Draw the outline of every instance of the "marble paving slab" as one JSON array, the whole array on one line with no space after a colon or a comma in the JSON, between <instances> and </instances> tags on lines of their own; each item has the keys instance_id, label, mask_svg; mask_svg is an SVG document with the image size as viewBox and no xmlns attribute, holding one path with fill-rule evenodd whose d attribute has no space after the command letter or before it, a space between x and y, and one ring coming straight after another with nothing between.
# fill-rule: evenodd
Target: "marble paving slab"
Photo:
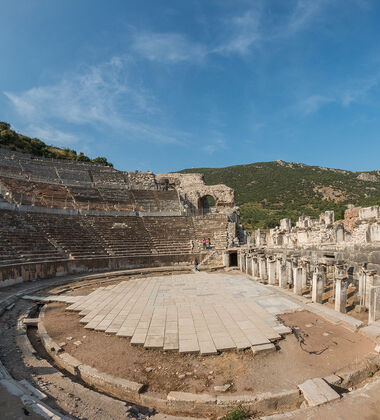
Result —
<instances>
[{"instance_id":1,"label":"marble paving slab","mask_svg":"<svg viewBox=\"0 0 380 420\"><path fill-rule=\"evenodd\" d=\"M198 273L134 279L130 279L111 286L100 287L88 295L72 297L60 295L58 301L72 304L66 310L79 312L81 322L85 328L114 334L124 337L131 337L131 344L173 351L212 354L222 350L241 349L268 344L282 337L282 329L275 315L299 309L298 305L284 297L275 294L265 286L250 279L243 275Z\"/></svg>"}]
</instances>

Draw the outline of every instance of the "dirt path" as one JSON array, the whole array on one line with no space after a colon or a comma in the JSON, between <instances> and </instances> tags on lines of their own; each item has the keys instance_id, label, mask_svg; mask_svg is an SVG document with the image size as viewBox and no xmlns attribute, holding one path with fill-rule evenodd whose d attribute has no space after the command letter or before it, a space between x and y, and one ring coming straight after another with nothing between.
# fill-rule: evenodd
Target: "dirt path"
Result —
<instances>
[{"instance_id":1,"label":"dirt path","mask_svg":"<svg viewBox=\"0 0 380 420\"><path fill-rule=\"evenodd\" d=\"M296 334L289 335L278 343L279 350L272 354L254 356L251 350L226 352L212 356L202 356L198 354L180 354L176 352L166 352L159 350L148 350L138 346L132 346L129 339L86 329L79 323L80 318L78 314L65 311L66 304L54 303L48 305L44 324L52 338L58 343L65 342L65 350L84 363L110 374L147 384L150 391L163 395L169 391L204 392L215 394L214 386L228 383L233 384L229 392L233 393L279 391L293 387L311 377L329 375L347 365L358 362L373 350L373 343L368 339L339 326L330 323L312 313L305 311L282 315L285 324L295 328ZM73 343L80 341L79 346Z\"/></svg>"}]
</instances>

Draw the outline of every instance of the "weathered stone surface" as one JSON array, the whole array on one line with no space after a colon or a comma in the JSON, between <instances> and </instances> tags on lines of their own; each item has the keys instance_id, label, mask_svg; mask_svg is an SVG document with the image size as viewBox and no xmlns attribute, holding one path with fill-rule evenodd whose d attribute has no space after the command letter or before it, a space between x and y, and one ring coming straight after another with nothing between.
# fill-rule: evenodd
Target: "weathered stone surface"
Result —
<instances>
[{"instance_id":1,"label":"weathered stone surface","mask_svg":"<svg viewBox=\"0 0 380 420\"><path fill-rule=\"evenodd\" d=\"M271 343L267 344L257 345L251 347L254 354L262 354L275 351L276 349L275 345Z\"/></svg>"},{"instance_id":2,"label":"weathered stone surface","mask_svg":"<svg viewBox=\"0 0 380 420\"><path fill-rule=\"evenodd\" d=\"M131 344L142 345L146 348L154 348L177 351L184 353L200 352L202 354L215 354L219 351L234 349L245 349L254 345L267 344L267 346L255 348L255 352L272 350L274 346L270 342L280 339L282 334L290 333L288 329L279 323L274 314L295 309L299 306L284 298L269 296L265 286L250 281L247 277L219 273L211 274L198 273L194 274L178 275L134 279L104 288L99 288L86 296L79 296L76 302L68 307L67 310L79 312L82 317L80 321L87 328L114 334L124 337L131 337ZM183 305L184 299L192 304ZM74 345L80 345L80 341L75 341ZM264 308L270 306L270 312ZM275 327L281 327L278 332Z\"/></svg>"},{"instance_id":3,"label":"weathered stone surface","mask_svg":"<svg viewBox=\"0 0 380 420\"><path fill-rule=\"evenodd\" d=\"M216 403L216 397L214 397L208 394L196 394L184 392L171 391L167 396L167 400L170 401L191 402L189 403Z\"/></svg>"},{"instance_id":4,"label":"weathered stone surface","mask_svg":"<svg viewBox=\"0 0 380 420\"><path fill-rule=\"evenodd\" d=\"M309 406L315 406L323 404L340 398L340 395L329 386L323 379L319 378L313 378L315 379L310 379L299 385L298 386L302 393Z\"/></svg>"},{"instance_id":5,"label":"weathered stone surface","mask_svg":"<svg viewBox=\"0 0 380 420\"><path fill-rule=\"evenodd\" d=\"M226 392L230 389L232 385L230 384L226 384L224 385L218 386L214 386L214 390L217 392Z\"/></svg>"}]
</instances>

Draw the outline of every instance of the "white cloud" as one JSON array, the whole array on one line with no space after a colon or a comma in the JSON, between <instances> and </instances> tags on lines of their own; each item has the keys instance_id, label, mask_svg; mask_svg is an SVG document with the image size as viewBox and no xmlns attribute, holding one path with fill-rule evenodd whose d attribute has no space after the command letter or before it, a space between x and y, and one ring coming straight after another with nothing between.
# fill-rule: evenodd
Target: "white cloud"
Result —
<instances>
[{"instance_id":1,"label":"white cloud","mask_svg":"<svg viewBox=\"0 0 380 420\"><path fill-rule=\"evenodd\" d=\"M379 85L380 78L380 74L376 74L371 77L358 79L354 80L350 80L340 86L335 86L329 90L327 94L315 94L308 96L300 102L298 108L306 115L318 112L323 107L328 104L334 103L343 107L348 107L353 104L366 101L371 92Z\"/></svg>"},{"instance_id":2,"label":"white cloud","mask_svg":"<svg viewBox=\"0 0 380 420\"><path fill-rule=\"evenodd\" d=\"M288 16L283 16L282 21L274 23L270 21L270 14L266 13L263 2L257 2L254 7L250 7L242 13L238 15L219 18L214 24L210 21L202 22L208 32L213 25L216 30L215 43L204 43L194 42L181 33L138 32L135 28L132 33L132 47L134 51L144 58L155 62L176 64L186 62L194 64L202 63L210 54L228 56L234 54L245 56L250 53L253 47L258 46L263 42L273 41L277 38L290 36L302 30L313 22L314 18L323 10L323 6L327 4L327 0L296 0L293 9L289 8Z\"/></svg>"},{"instance_id":3,"label":"white cloud","mask_svg":"<svg viewBox=\"0 0 380 420\"><path fill-rule=\"evenodd\" d=\"M133 49L139 54L149 60L165 63L196 62L201 62L207 54L207 50L205 46L192 42L182 35L177 33L162 33L145 32L141 33L135 33L133 37Z\"/></svg>"},{"instance_id":4,"label":"white cloud","mask_svg":"<svg viewBox=\"0 0 380 420\"><path fill-rule=\"evenodd\" d=\"M161 123L162 114L155 98L144 89L141 82L132 78L128 69L129 62L127 58L114 57L110 61L94 66L81 68L78 73L67 75L56 83L51 85L34 87L21 93L9 92L4 93L27 125L35 130L37 126L44 127L45 132L40 132L48 139L57 138L56 145L60 140L66 144L72 140L71 134L66 134L53 128L65 124L74 126L79 129L87 125L96 129L111 130L116 132L127 140L181 144L187 133L178 132Z\"/></svg>"},{"instance_id":5,"label":"white cloud","mask_svg":"<svg viewBox=\"0 0 380 420\"><path fill-rule=\"evenodd\" d=\"M211 155L218 151L226 150L227 148L227 142L225 137L223 133L217 130L213 129L212 129L208 131L207 145L206 143L202 148L202 152L203 151L208 154Z\"/></svg>"},{"instance_id":6,"label":"white cloud","mask_svg":"<svg viewBox=\"0 0 380 420\"><path fill-rule=\"evenodd\" d=\"M252 45L261 38L258 29L260 18L258 11L249 10L241 15L227 19L223 19L222 36L218 36L221 40L213 46L194 42L183 35L179 33L138 32L134 31L132 37L132 47L134 51L144 58L155 62L176 64L186 62L197 64L201 63L208 55L213 54L228 55L234 53L244 55L248 53Z\"/></svg>"},{"instance_id":7,"label":"white cloud","mask_svg":"<svg viewBox=\"0 0 380 420\"><path fill-rule=\"evenodd\" d=\"M243 55L247 54L255 43L261 40L262 36L259 30L260 25L261 15L258 10L247 10L244 14L225 20L225 29L227 33L226 40L212 50L213 53L219 53L225 55L235 53Z\"/></svg>"},{"instance_id":8,"label":"white cloud","mask_svg":"<svg viewBox=\"0 0 380 420\"><path fill-rule=\"evenodd\" d=\"M317 94L315 94L308 97L302 101L300 105L301 109L302 112L307 115L310 114L317 112L321 107L329 103L334 102L335 102L335 99L330 97Z\"/></svg>"},{"instance_id":9,"label":"white cloud","mask_svg":"<svg viewBox=\"0 0 380 420\"><path fill-rule=\"evenodd\" d=\"M47 125L42 127L31 124L31 125L27 126L24 130L26 134L31 137L36 137L42 140L48 144L58 144L64 147L68 147L72 145L80 143L80 139L76 136L72 134L56 129Z\"/></svg>"},{"instance_id":10,"label":"white cloud","mask_svg":"<svg viewBox=\"0 0 380 420\"><path fill-rule=\"evenodd\" d=\"M297 0L296 6L291 14L290 19L287 25L285 33L294 33L299 31L309 24L316 15L322 10L322 5L326 4L326 0Z\"/></svg>"},{"instance_id":11,"label":"white cloud","mask_svg":"<svg viewBox=\"0 0 380 420\"><path fill-rule=\"evenodd\" d=\"M348 87L341 89L341 92L338 92L338 98L340 103L344 106L348 106L352 104L352 103L356 103L364 100L371 91L379 85L380 74L372 77L362 79L351 82Z\"/></svg>"}]
</instances>

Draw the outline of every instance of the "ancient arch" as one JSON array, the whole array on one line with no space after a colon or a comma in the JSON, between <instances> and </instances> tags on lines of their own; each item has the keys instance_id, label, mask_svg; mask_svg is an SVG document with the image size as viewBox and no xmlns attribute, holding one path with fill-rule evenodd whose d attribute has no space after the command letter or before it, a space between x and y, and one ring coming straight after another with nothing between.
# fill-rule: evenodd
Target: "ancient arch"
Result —
<instances>
[{"instance_id":1,"label":"ancient arch","mask_svg":"<svg viewBox=\"0 0 380 420\"><path fill-rule=\"evenodd\" d=\"M210 194L206 194L198 198L198 209L204 214L206 214L212 211L211 209L217 207L217 200L215 196Z\"/></svg>"}]
</instances>

